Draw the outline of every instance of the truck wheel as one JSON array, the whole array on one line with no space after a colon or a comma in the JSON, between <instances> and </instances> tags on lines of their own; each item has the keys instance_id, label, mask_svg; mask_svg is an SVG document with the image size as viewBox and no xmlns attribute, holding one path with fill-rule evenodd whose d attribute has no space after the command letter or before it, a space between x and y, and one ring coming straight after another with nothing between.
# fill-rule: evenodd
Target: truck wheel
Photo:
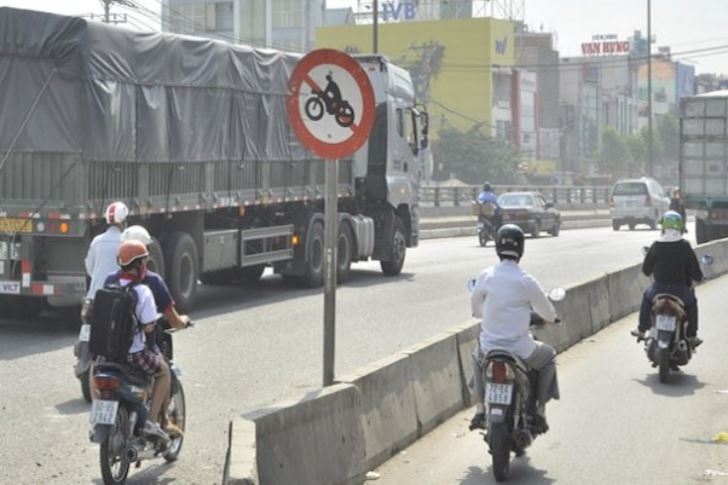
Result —
<instances>
[{"instance_id":1,"label":"truck wheel","mask_svg":"<svg viewBox=\"0 0 728 485\"><path fill-rule=\"evenodd\" d=\"M400 217L395 217L394 229L393 231L389 259L388 261L380 261L380 264L383 274L387 276L395 276L400 274L406 257L406 240L404 224Z\"/></svg>"},{"instance_id":2,"label":"truck wheel","mask_svg":"<svg viewBox=\"0 0 728 485\"><path fill-rule=\"evenodd\" d=\"M323 283L324 232L323 224L319 222L315 222L312 227L307 237L307 246L305 268L305 273L303 277L303 281L306 287L315 288L320 287Z\"/></svg>"},{"instance_id":3,"label":"truck wheel","mask_svg":"<svg viewBox=\"0 0 728 485\"><path fill-rule=\"evenodd\" d=\"M159 242L156 238L152 237L152 241L149 246L149 254L148 269L160 275L163 280L165 277L165 268L164 255L161 246Z\"/></svg>"},{"instance_id":4,"label":"truck wheel","mask_svg":"<svg viewBox=\"0 0 728 485\"><path fill-rule=\"evenodd\" d=\"M349 278L350 274L352 258L352 251L353 245L351 231L346 223L339 224L337 248L337 283L343 283Z\"/></svg>"},{"instance_id":5,"label":"truck wheel","mask_svg":"<svg viewBox=\"0 0 728 485\"><path fill-rule=\"evenodd\" d=\"M191 310L196 296L198 273L198 254L195 242L188 233L177 232L170 235L163 252L166 256L167 282L178 309L182 313L187 313Z\"/></svg>"}]
</instances>

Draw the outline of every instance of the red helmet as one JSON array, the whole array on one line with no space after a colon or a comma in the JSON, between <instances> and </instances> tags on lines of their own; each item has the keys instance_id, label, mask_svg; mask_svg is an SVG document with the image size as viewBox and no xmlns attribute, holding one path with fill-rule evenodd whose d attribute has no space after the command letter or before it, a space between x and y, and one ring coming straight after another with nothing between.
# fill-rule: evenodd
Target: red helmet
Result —
<instances>
[{"instance_id":1,"label":"red helmet","mask_svg":"<svg viewBox=\"0 0 728 485\"><path fill-rule=\"evenodd\" d=\"M119 248L117 259L118 263L121 267L125 267L142 258L148 257L149 253L147 247L142 242L135 240L128 240L123 242L122 242Z\"/></svg>"}]
</instances>

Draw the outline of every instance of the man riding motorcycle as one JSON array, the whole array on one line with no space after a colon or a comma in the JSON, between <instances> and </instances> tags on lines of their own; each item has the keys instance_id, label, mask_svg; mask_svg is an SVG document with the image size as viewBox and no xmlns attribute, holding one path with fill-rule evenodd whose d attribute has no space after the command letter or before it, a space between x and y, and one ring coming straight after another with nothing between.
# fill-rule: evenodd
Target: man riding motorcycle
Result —
<instances>
[{"instance_id":1,"label":"man riding motorcycle","mask_svg":"<svg viewBox=\"0 0 728 485\"><path fill-rule=\"evenodd\" d=\"M688 320L686 335L689 344L694 348L701 344L702 340L697 337L698 323L698 312L697 301L692 286L693 282L700 282L704 277L698 259L689 242L682 238L684 227L684 220L680 214L674 211L667 211L661 219L662 231L661 237L651 246L644 259L642 270L645 275L654 277L654 282L645 290L640 310L638 329L631 333L642 340L645 333L651 326L651 308L653 299L657 294L666 293L676 296L683 301Z\"/></svg>"},{"instance_id":2,"label":"man riding motorcycle","mask_svg":"<svg viewBox=\"0 0 728 485\"><path fill-rule=\"evenodd\" d=\"M555 364L556 351L547 344L535 341L529 332L532 310L547 322L556 321L557 317L555 310L537 280L521 268L518 264L524 253L525 239L523 231L517 226L508 223L498 230L496 238L496 252L501 262L481 272L471 295L472 312L475 317L482 318L479 346L472 355L474 372L474 386L477 397L476 413L471 422L470 429L485 428L484 387L482 367L485 355L492 349L507 350L523 360L528 367L539 372L537 416L533 416L545 433L548 428L545 416L545 405L551 398L558 399L559 395Z\"/></svg>"},{"instance_id":3,"label":"man riding motorcycle","mask_svg":"<svg viewBox=\"0 0 728 485\"><path fill-rule=\"evenodd\" d=\"M494 213L488 216L484 215L482 210L480 211L479 220L481 222L488 220L496 230L500 226L501 220L501 209L498 203L498 198L493 191L491 184L486 181L483 186L483 189L478 196L477 199L478 204L482 206L488 204L492 205Z\"/></svg>"}]
</instances>

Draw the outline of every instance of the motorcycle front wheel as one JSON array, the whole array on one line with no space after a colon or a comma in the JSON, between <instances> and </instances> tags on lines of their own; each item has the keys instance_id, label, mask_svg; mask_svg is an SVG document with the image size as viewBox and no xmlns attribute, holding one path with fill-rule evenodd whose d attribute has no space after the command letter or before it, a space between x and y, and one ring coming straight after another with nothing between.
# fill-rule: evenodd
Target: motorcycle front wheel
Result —
<instances>
[{"instance_id":1,"label":"motorcycle front wheel","mask_svg":"<svg viewBox=\"0 0 728 485\"><path fill-rule=\"evenodd\" d=\"M305 106L305 112L308 117L313 121L319 121L323 117L324 111L324 107L323 103L319 97L313 96L306 101Z\"/></svg>"},{"instance_id":2,"label":"motorcycle front wheel","mask_svg":"<svg viewBox=\"0 0 728 485\"><path fill-rule=\"evenodd\" d=\"M105 485L123 485L126 481L130 467L130 463L127 458L126 453L126 446L129 440L129 420L126 408L120 406L117 412L115 423L112 427L107 438L100 444L100 463L103 480Z\"/></svg>"},{"instance_id":3,"label":"motorcycle front wheel","mask_svg":"<svg viewBox=\"0 0 728 485\"><path fill-rule=\"evenodd\" d=\"M185 398L183 388L181 382L177 381L177 390L172 397L167 411L171 421L183 431L185 430L186 417ZM181 451L185 435L173 438L163 456L166 461L171 462L176 461Z\"/></svg>"},{"instance_id":4,"label":"motorcycle front wheel","mask_svg":"<svg viewBox=\"0 0 728 485\"><path fill-rule=\"evenodd\" d=\"M492 468L495 479L499 482L505 481L508 477L511 446L511 438L506 423L497 423L491 425L488 434L489 445L492 458Z\"/></svg>"}]
</instances>

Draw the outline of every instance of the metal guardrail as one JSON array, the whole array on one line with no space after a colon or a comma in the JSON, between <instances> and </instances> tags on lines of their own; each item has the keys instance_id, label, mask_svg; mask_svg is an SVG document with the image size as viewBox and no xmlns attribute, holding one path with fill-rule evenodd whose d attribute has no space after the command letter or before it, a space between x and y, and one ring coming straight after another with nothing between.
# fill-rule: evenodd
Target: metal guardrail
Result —
<instances>
[{"instance_id":1,"label":"metal guardrail","mask_svg":"<svg viewBox=\"0 0 728 485\"><path fill-rule=\"evenodd\" d=\"M518 191L530 191L539 192L550 202L557 204L607 204L611 187L602 186L596 187L568 186L535 186L513 185L493 185L495 194ZM423 206L432 206L436 207L465 205L476 199L483 186L477 186L455 186L451 187L435 186L422 186L420 193L421 199L419 203Z\"/></svg>"}]
</instances>

